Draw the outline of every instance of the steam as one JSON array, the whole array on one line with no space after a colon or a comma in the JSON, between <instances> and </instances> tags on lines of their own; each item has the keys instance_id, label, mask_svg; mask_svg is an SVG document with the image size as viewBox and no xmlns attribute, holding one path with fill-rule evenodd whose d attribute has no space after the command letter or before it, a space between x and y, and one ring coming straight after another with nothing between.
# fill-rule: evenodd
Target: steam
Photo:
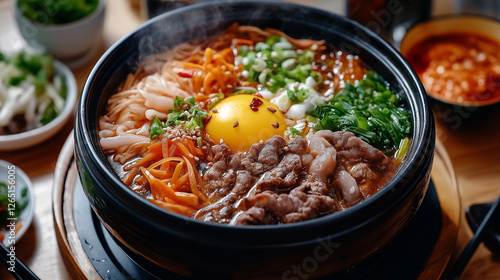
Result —
<instances>
[{"instance_id":1,"label":"steam","mask_svg":"<svg viewBox=\"0 0 500 280\"><path fill-rule=\"evenodd\" d=\"M178 44L196 41L202 41L221 32L235 22L238 22L243 25L260 25L262 18L268 18L270 13L266 11L266 5L259 5L257 9L249 10L249 7L257 8L257 5L245 3L236 3L242 1L228 0L216 1L212 4L208 3L213 1L204 1L198 5L194 5L181 8L171 11L150 20L149 26L142 28L135 33L134 40L138 40L138 56L129 62L134 70L139 65L149 64L149 67L155 67L153 63L163 60L156 55L166 52ZM279 13L274 15L281 21L286 17L286 13ZM205 5L200 8L199 5ZM297 11L288 11L292 13Z\"/></svg>"}]
</instances>

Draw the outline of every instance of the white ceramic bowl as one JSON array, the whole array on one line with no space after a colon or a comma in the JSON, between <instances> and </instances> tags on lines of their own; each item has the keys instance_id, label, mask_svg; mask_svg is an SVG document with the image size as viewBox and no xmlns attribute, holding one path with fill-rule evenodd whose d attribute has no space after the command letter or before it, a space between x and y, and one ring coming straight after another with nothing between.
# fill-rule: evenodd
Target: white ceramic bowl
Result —
<instances>
[{"instance_id":1,"label":"white ceramic bowl","mask_svg":"<svg viewBox=\"0 0 500 280\"><path fill-rule=\"evenodd\" d=\"M16 0L15 5L15 16L18 26L20 32L29 45L44 52L51 54L56 58L60 60L73 60L86 55L93 50L102 38L106 0L100 0L96 9L90 14L83 18L73 22L64 24L49 25L45 25L34 23L22 15L18 7L18 1Z\"/></svg>"},{"instance_id":2,"label":"white ceramic bowl","mask_svg":"<svg viewBox=\"0 0 500 280\"><path fill-rule=\"evenodd\" d=\"M5 236L3 243L7 246L13 245L12 241L15 240L16 244L28 229L34 217L34 204L35 206L34 189L31 180L20 168L6 161L0 160L0 182L5 183L9 189L9 187L15 186L15 191L13 192L15 195L15 200L20 206L27 201L26 207L21 212L15 221L15 234L11 237L10 229L0 229L0 234ZM21 193L26 192L24 197Z\"/></svg>"},{"instance_id":3,"label":"white ceramic bowl","mask_svg":"<svg viewBox=\"0 0 500 280\"><path fill-rule=\"evenodd\" d=\"M57 76L65 77L68 91L63 111L59 115L59 116L49 123L43 126L20 133L7 135L0 135L0 151L13 150L25 148L41 143L51 137L61 129L74 113L78 97L77 86L74 75L69 68L62 63L54 60L54 66Z\"/></svg>"}]
</instances>

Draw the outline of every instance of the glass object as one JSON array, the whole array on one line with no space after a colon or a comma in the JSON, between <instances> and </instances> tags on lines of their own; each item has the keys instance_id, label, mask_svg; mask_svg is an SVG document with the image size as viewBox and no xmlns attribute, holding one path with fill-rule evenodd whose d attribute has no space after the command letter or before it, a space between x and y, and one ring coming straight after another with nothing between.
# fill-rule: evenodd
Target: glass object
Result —
<instances>
[{"instance_id":1,"label":"glass object","mask_svg":"<svg viewBox=\"0 0 500 280\"><path fill-rule=\"evenodd\" d=\"M352 19L357 21L381 36L389 42L397 46L408 29L415 24L429 19L431 14L432 0L418 0L420 1L409 0L348 0L347 5L347 16Z\"/></svg>"},{"instance_id":2,"label":"glass object","mask_svg":"<svg viewBox=\"0 0 500 280\"><path fill-rule=\"evenodd\" d=\"M495 18L500 20L500 0L460 0L456 2L455 7L457 13L463 13L483 15Z\"/></svg>"}]
</instances>

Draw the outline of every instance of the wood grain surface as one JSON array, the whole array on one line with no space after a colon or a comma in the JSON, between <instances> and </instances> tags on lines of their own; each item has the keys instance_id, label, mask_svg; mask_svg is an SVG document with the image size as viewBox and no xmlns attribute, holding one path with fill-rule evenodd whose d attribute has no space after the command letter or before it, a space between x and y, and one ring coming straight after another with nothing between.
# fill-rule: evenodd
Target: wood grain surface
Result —
<instances>
[{"instance_id":1,"label":"wood grain surface","mask_svg":"<svg viewBox=\"0 0 500 280\"><path fill-rule=\"evenodd\" d=\"M449 123L437 123L437 137L443 144L450 158L457 176L463 208L459 233L455 249L455 258L472 236L463 214L465 208L474 203L493 201L500 195L500 111L487 116L473 125L461 125L456 129L451 129ZM35 218L32 225L16 247L16 254L22 260L42 279L72 279L59 252L54 228L51 196L57 157L65 141L74 125L71 120L57 136L35 147L15 152L0 152L0 158L17 165L32 179L35 188L36 206ZM137 5L137 1L115 0L107 0L107 5L104 38L99 54L85 66L73 71L77 80L79 91L83 87L84 81L100 54L120 38L141 24L143 20ZM464 280L482 279L480 280L500 279L500 259L481 245L460 279ZM24 43L17 30L12 11L13 0L0 0L0 50L22 48ZM340 0L324 1L308 1L308 4L343 14L345 1ZM450 11L450 0L434 0L434 14L442 14ZM5 268L0 267L0 279L12 279Z\"/></svg>"}]
</instances>

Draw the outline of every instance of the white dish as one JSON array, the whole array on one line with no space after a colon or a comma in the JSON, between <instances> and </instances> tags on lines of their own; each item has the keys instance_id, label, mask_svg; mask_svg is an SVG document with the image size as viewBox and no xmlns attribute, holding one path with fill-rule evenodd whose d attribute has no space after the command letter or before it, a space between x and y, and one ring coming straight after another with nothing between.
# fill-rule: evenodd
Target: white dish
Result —
<instances>
[{"instance_id":1,"label":"white dish","mask_svg":"<svg viewBox=\"0 0 500 280\"><path fill-rule=\"evenodd\" d=\"M11 227L13 232L8 228L7 229L1 226L0 230L0 234L4 235L3 243L8 247L15 245L28 229L32 222L34 215L34 191L32 183L29 177L18 167L6 161L0 160L0 183L4 183L7 186L0 186L0 188L5 187L9 188L10 187L15 195L13 198L17 204L16 207L22 206L24 203L28 203L21 211L19 216L15 219L7 221L12 222L16 225Z\"/></svg>"},{"instance_id":2,"label":"white dish","mask_svg":"<svg viewBox=\"0 0 500 280\"><path fill-rule=\"evenodd\" d=\"M65 77L68 91L63 111L61 112L59 116L49 123L43 126L20 133L7 135L0 135L0 151L15 150L29 147L40 143L50 138L61 129L74 113L78 97L76 81L74 76L70 69L62 63L54 60L54 67L57 75Z\"/></svg>"},{"instance_id":3,"label":"white dish","mask_svg":"<svg viewBox=\"0 0 500 280\"><path fill-rule=\"evenodd\" d=\"M15 16L18 26L20 32L28 44L33 47L47 53L52 54L55 58L66 62L85 57L102 38L105 14L105 0L100 0L95 10L90 14L81 19L70 23L51 25L44 25L31 22L28 18L24 17L18 7L18 1L15 1ZM39 12L44 16L48 16L43 11Z\"/></svg>"}]
</instances>

